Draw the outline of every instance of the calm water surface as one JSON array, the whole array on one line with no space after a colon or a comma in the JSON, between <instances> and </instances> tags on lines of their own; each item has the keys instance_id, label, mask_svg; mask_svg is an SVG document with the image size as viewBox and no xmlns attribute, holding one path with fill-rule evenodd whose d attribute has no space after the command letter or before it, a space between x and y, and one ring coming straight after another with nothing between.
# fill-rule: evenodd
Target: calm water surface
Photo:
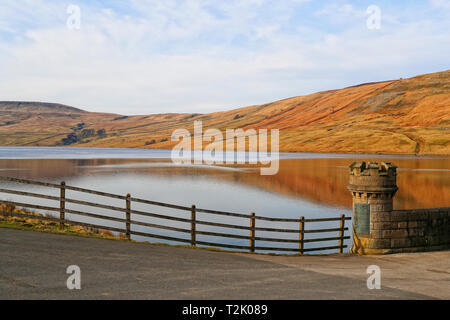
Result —
<instances>
[{"instance_id":1,"label":"calm water surface","mask_svg":"<svg viewBox=\"0 0 450 320\"><path fill-rule=\"evenodd\" d=\"M341 213L351 216L351 196L346 187L348 183L348 166L355 160L392 161L399 167L397 180L399 188L394 205L396 209L424 208L450 206L450 157L431 157L296 153L282 154L279 173L273 176L261 176L258 169L191 165L174 166L169 159L171 151L163 150L69 148L32 148L0 147L0 175L14 177L55 182L65 181L69 185L124 195L129 192L134 197L189 206L193 204L201 208L247 213L254 212L260 216L295 217L338 217ZM54 195L59 195L57 190L19 185L0 181L0 186ZM133 209L168 214L187 218L187 212L133 204ZM208 215L199 213L198 219L247 225L242 219ZM98 202L99 197L68 191L67 197ZM180 234L136 226L135 230L152 232L172 236L180 236ZM199 229L221 232L231 232L225 229L198 225ZM0 194L0 200L19 200L15 195ZM123 206L120 200L103 199L107 204ZM291 224L271 223L270 227L282 227L297 228ZM36 199L26 199L30 203L50 205L47 201ZM244 239L225 240L229 243L247 245ZM204 236L201 240L218 242L218 238ZM77 216L73 220L96 222L91 218L84 219ZM328 222L313 227L336 227ZM76 205L68 205L73 210L87 209ZM260 236L281 236L261 231ZM96 210L96 213L112 215L109 211ZM182 222L169 224L185 228ZM295 235L281 234L286 238L295 238ZM113 221L112 226L124 227ZM261 242L256 245L275 245ZM259 226L268 225L260 220Z\"/></svg>"}]
</instances>

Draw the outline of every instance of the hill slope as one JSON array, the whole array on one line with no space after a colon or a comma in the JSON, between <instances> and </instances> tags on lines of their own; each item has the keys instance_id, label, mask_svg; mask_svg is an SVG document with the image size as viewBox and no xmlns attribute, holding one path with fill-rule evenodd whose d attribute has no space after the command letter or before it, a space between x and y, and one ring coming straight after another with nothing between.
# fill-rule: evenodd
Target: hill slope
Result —
<instances>
[{"instance_id":1,"label":"hill slope","mask_svg":"<svg viewBox=\"0 0 450 320\"><path fill-rule=\"evenodd\" d=\"M143 116L125 116L114 114L84 112L79 109L61 105L37 103L26 103L10 102L0 102L0 145L34 145L49 146L60 145L104 147L171 148L175 143L170 141L171 132L177 128L185 128L192 131L194 120L202 120L204 128L217 128L221 130L228 128L269 128L280 129L280 151L393 153L440 154L450 154L450 70L442 72L428 74L406 79L364 84L337 90L331 90L303 96L286 99L267 104L208 114L162 114Z\"/></svg>"},{"instance_id":2,"label":"hill slope","mask_svg":"<svg viewBox=\"0 0 450 320\"><path fill-rule=\"evenodd\" d=\"M0 111L17 112L24 113L28 112L33 113L41 113L45 112L58 113L82 113L87 112L70 106L54 103L34 102L7 101L0 101Z\"/></svg>"}]
</instances>

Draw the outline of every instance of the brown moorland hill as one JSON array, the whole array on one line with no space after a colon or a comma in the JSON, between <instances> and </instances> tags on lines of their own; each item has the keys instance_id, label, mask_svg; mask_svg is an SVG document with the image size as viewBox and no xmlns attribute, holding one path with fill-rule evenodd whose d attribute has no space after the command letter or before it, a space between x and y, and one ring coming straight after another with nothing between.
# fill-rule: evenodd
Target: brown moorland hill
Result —
<instances>
[{"instance_id":1,"label":"brown moorland hill","mask_svg":"<svg viewBox=\"0 0 450 320\"><path fill-rule=\"evenodd\" d=\"M222 130L229 128L280 129L280 151L322 152L437 154L450 154L450 70L441 72L422 75L411 78L363 84L342 89L325 91L303 96L290 98L266 104L207 114L160 114L136 116L88 112L63 105L28 102L0 102L0 145L21 146L51 146L62 145L96 147L169 148L177 143L170 140L173 129L184 128L192 132L194 120L202 120L204 129L215 128Z\"/></svg>"},{"instance_id":2,"label":"brown moorland hill","mask_svg":"<svg viewBox=\"0 0 450 320\"><path fill-rule=\"evenodd\" d=\"M65 105L53 103L37 102L32 102L10 101L0 101L0 111L4 112L9 111L7 112L30 113L43 113L47 112L56 113L85 113L86 111L80 109Z\"/></svg>"}]
</instances>

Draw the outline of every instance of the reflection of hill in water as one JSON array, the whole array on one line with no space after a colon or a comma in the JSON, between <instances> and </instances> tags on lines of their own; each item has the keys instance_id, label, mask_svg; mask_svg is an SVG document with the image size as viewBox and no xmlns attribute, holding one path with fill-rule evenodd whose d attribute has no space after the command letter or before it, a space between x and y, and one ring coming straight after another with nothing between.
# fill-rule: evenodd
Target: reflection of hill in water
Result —
<instances>
[{"instance_id":1,"label":"reflection of hill in water","mask_svg":"<svg viewBox=\"0 0 450 320\"><path fill-rule=\"evenodd\" d=\"M135 160L107 159L84 159L80 160L0 160L0 169L12 169L0 171L0 175L19 177L38 180L58 180L90 174L105 175L128 172L171 178L184 177L196 177L200 176L255 187L290 196L302 198L318 203L336 206L351 207L351 196L346 188L348 181L348 165L353 161L349 159L289 159L280 161L280 170L278 174L273 176L259 176L259 170L251 171L239 171L197 167L173 167L171 163L167 161L167 166L159 166L163 161L159 159L151 160L139 159ZM398 181L399 191L396 197L395 208L402 209L450 206L450 161L446 159L397 159L392 161L401 168L398 173ZM91 187L95 189L101 189L101 180L99 184ZM424 169L444 169L444 171L423 170Z\"/></svg>"},{"instance_id":2,"label":"reflection of hill in water","mask_svg":"<svg viewBox=\"0 0 450 320\"><path fill-rule=\"evenodd\" d=\"M266 189L293 196L305 198L312 201L337 206L351 207L352 199L347 189L348 179L348 165L352 163L352 159L295 159L291 160L282 160L279 173L274 176L261 176L247 177L245 182L264 187ZM392 160L399 168L397 182L399 190L395 198L395 208L402 209L438 207L450 206L450 161L446 159L398 160ZM424 169L443 169L448 171L415 171Z\"/></svg>"}]
</instances>

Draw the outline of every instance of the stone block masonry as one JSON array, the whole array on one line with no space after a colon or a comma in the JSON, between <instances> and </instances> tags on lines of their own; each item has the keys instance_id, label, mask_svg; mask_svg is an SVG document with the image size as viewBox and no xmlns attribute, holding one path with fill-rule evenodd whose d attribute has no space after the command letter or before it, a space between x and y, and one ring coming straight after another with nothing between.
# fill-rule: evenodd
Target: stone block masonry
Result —
<instances>
[{"instance_id":1,"label":"stone block masonry","mask_svg":"<svg viewBox=\"0 0 450 320\"><path fill-rule=\"evenodd\" d=\"M398 189L396 182L396 166L387 162L378 163L374 162L354 162L350 167L350 182L348 188L352 192L353 202L353 242L350 252L357 254L381 254L441 250L450 249L450 207L443 208L408 210L393 210L393 199Z\"/></svg>"}]
</instances>

